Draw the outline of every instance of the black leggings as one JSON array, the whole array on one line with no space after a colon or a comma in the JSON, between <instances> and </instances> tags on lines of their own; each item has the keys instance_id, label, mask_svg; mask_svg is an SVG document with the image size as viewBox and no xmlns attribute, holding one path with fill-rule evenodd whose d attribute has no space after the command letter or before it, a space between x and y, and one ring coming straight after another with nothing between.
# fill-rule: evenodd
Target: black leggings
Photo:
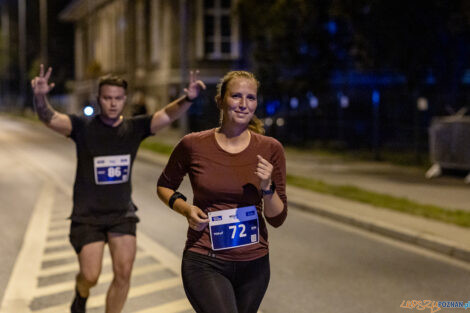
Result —
<instances>
[{"instance_id":1,"label":"black leggings","mask_svg":"<svg viewBox=\"0 0 470 313\"><path fill-rule=\"evenodd\" d=\"M270 275L269 255L250 261L227 261L204 255L190 251L185 251L183 255L182 266L182 275L184 288L189 301L197 313L256 313L260 305L269 283Z\"/></svg>"}]
</instances>

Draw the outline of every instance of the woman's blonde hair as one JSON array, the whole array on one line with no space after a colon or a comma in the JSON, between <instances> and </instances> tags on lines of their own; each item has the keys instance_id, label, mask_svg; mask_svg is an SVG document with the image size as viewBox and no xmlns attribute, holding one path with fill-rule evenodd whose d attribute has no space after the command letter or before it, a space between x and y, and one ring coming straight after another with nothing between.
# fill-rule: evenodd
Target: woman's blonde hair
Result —
<instances>
[{"instance_id":1,"label":"woman's blonde hair","mask_svg":"<svg viewBox=\"0 0 470 313\"><path fill-rule=\"evenodd\" d=\"M223 101L227 87L228 83L233 79L238 78L243 78L250 79L254 80L259 89L260 83L256 78L253 73L246 71L230 71L221 79L217 85L217 93L215 98L216 102ZM253 116L249 123L248 128L252 131L261 134L265 133L263 122L254 115ZM221 109L220 118L220 122L222 122L223 116L222 110Z\"/></svg>"}]
</instances>

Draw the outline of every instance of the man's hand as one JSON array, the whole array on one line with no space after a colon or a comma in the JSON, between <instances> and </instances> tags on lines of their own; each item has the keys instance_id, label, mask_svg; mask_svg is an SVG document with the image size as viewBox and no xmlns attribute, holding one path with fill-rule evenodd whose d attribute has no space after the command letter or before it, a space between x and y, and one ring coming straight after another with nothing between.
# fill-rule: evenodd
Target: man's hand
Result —
<instances>
[{"instance_id":1,"label":"man's hand","mask_svg":"<svg viewBox=\"0 0 470 313\"><path fill-rule=\"evenodd\" d=\"M32 89L35 96L43 96L47 94L52 90L55 85L54 83L49 83L49 79L53 70L50 66L45 74L44 73L44 66L42 63L40 66L40 71L39 76L36 76L31 82Z\"/></svg>"},{"instance_id":2,"label":"man's hand","mask_svg":"<svg viewBox=\"0 0 470 313\"><path fill-rule=\"evenodd\" d=\"M151 133L154 134L161 129L167 126L177 119L181 117L189 108L193 100L199 96L201 89L206 89L206 85L202 81L197 79L198 71L194 71L196 72L190 71L190 81L188 87L184 88L185 96L181 96L153 114L150 129Z\"/></svg>"},{"instance_id":3,"label":"man's hand","mask_svg":"<svg viewBox=\"0 0 470 313\"><path fill-rule=\"evenodd\" d=\"M198 73L199 75L199 70L195 70L197 71L190 71L190 77L189 84L187 88L184 88L184 92L185 92L188 99L192 101L193 100L198 97L201 90L205 90L206 86L202 81L197 79Z\"/></svg>"},{"instance_id":4,"label":"man's hand","mask_svg":"<svg viewBox=\"0 0 470 313\"><path fill-rule=\"evenodd\" d=\"M65 136L69 136L72 130L72 124L70 119L67 115L55 111L49 103L46 96L56 84L48 82L52 72L52 68L50 66L45 74L44 71L44 65L41 63L39 76L35 77L31 82L34 95L34 105L40 120L53 130Z\"/></svg>"}]
</instances>

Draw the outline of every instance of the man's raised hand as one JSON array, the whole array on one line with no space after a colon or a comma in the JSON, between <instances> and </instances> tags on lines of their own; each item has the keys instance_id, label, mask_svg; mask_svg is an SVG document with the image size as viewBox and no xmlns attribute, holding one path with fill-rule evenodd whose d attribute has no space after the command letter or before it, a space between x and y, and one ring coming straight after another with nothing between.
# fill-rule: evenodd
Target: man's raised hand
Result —
<instances>
[{"instance_id":1,"label":"man's raised hand","mask_svg":"<svg viewBox=\"0 0 470 313\"><path fill-rule=\"evenodd\" d=\"M53 88L55 86L54 82L49 84L49 79L53 70L50 66L45 74L44 71L44 66L42 63L40 66L40 71L39 76L37 76L31 80L31 85L35 96L39 96L48 94Z\"/></svg>"},{"instance_id":2,"label":"man's raised hand","mask_svg":"<svg viewBox=\"0 0 470 313\"><path fill-rule=\"evenodd\" d=\"M201 89L205 90L206 86L202 81L197 79L198 73L199 75L199 70L195 70L197 71L190 71L190 78L188 87L184 89L184 93L185 92L188 99L189 100L193 100L198 97L201 90Z\"/></svg>"}]
</instances>

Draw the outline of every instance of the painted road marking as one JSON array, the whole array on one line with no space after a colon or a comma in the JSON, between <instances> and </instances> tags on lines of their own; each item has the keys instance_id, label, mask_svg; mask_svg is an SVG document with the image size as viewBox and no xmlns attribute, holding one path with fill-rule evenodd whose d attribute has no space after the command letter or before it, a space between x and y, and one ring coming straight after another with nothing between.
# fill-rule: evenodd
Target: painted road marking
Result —
<instances>
[{"instance_id":1,"label":"painted road marking","mask_svg":"<svg viewBox=\"0 0 470 313\"><path fill-rule=\"evenodd\" d=\"M78 262L73 262L73 263L56 266L46 269L41 269L39 273L40 277L56 275L65 273L73 271L78 271L79 269ZM112 263L111 262L109 258L107 264L108 264ZM105 264L103 259L103 261L103 267Z\"/></svg>"},{"instance_id":2,"label":"painted road marking","mask_svg":"<svg viewBox=\"0 0 470 313\"><path fill-rule=\"evenodd\" d=\"M142 286L140 286L131 288L129 292L128 299L139 296L152 293L160 290L172 288L177 286L181 283L179 278L171 278ZM94 296L90 296L87 301L87 310L92 310L104 306L106 299L106 294L102 294ZM61 305L52 307L42 310L34 311L34 313L62 313L70 308L70 304L69 303Z\"/></svg>"},{"instance_id":3,"label":"painted road marking","mask_svg":"<svg viewBox=\"0 0 470 313\"><path fill-rule=\"evenodd\" d=\"M50 230L48 233L49 236L68 236L69 232L69 229L67 228L60 228L62 229L58 229Z\"/></svg>"},{"instance_id":4,"label":"painted road marking","mask_svg":"<svg viewBox=\"0 0 470 313\"><path fill-rule=\"evenodd\" d=\"M75 282L74 280L71 280L55 284L48 286L43 287L36 289L34 296L39 297L45 296L50 294L62 292L70 290L74 290ZM163 266L159 264L150 264L133 269L132 276L137 276L161 269ZM109 283L113 280L113 275L112 271L107 273L103 273L100 275L98 283Z\"/></svg>"},{"instance_id":5,"label":"painted road marking","mask_svg":"<svg viewBox=\"0 0 470 313\"><path fill-rule=\"evenodd\" d=\"M44 248L47 229L46 226L50 217L50 213L54 200L54 186L50 183L45 183L41 191L27 228L22 247L20 251L8 284L2 301L1 312L10 313L30 313L29 304L32 299L32 292L36 287L36 281L40 268L40 262Z\"/></svg>"},{"instance_id":6,"label":"painted road marking","mask_svg":"<svg viewBox=\"0 0 470 313\"><path fill-rule=\"evenodd\" d=\"M142 310L133 313L176 313L186 311L192 309L191 305L190 305L186 299L181 299L174 301L154 307Z\"/></svg>"},{"instance_id":7,"label":"painted road marking","mask_svg":"<svg viewBox=\"0 0 470 313\"><path fill-rule=\"evenodd\" d=\"M70 249L66 251L61 251L50 253L45 254L42 259L42 261L47 261L58 260L71 257L76 257L76 254L73 249Z\"/></svg>"},{"instance_id":8,"label":"painted road marking","mask_svg":"<svg viewBox=\"0 0 470 313\"><path fill-rule=\"evenodd\" d=\"M73 271L78 271L79 267L77 262L73 262L73 263L55 266L50 268L42 269L41 269L39 274L41 277L54 275L61 274ZM102 262L102 266L104 267L110 264L111 264L111 258L105 254L105 255ZM136 256L136 260L140 258L148 257L148 253L138 251Z\"/></svg>"},{"instance_id":9,"label":"painted road marking","mask_svg":"<svg viewBox=\"0 0 470 313\"><path fill-rule=\"evenodd\" d=\"M65 247L65 246L69 247L70 245L69 240L67 240L62 238L60 239L54 240L50 240L46 243L45 247L48 248Z\"/></svg>"},{"instance_id":10,"label":"painted road marking","mask_svg":"<svg viewBox=\"0 0 470 313\"><path fill-rule=\"evenodd\" d=\"M25 235L23 244L13 270L0 307L0 313L20 313L67 312L74 293L75 275L78 265L75 254L68 241L68 236L70 221L67 219L70 213L67 209L57 210L54 206L55 197L65 197L72 198L72 188L56 174L51 172L37 160L13 146L10 152L20 159L23 165L46 182L42 189L35 206ZM149 301L146 305L148 310L164 307L171 312L180 312L182 306L187 311L191 306L184 296L179 270L180 258L176 256L141 232L137 232L137 245L138 249L132 277L136 279L155 273L166 273L163 278L159 278L143 284L132 286L129 292L128 301L139 296L150 295L156 299L154 305ZM106 288L112 278L110 264L109 249L105 249L105 256L103 260L103 268L107 267L110 272L103 272L99 280ZM105 302L106 292L94 295L91 289L92 295L87 302L87 306L90 310L104 306ZM164 303L156 301L159 295L154 293L166 290L177 295ZM49 303L48 299L54 300Z\"/></svg>"}]
</instances>

